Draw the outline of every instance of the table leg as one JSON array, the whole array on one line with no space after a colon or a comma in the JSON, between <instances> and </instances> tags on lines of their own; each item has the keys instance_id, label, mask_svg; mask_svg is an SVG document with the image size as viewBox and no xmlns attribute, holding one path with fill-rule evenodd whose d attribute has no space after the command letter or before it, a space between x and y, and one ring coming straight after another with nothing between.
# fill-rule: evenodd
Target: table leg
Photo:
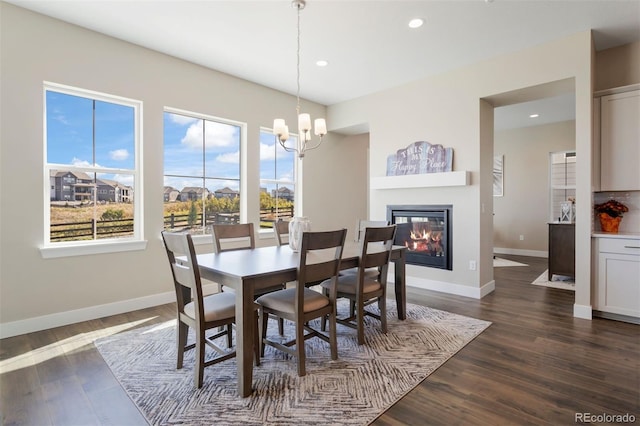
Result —
<instances>
[{"instance_id":1,"label":"table leg","mask_svg":"<svg viewBox=\"0 0 640 426\"><path fill-rule=\"evenodd\" d=\"M253 355L254 327L255 317L253 295L253 290L250 285L243 283L236 288L236 355L238 382L238 394L242 397L247 397L251 395L252 391Z\"/></svg>"},{"instance_id":2,"label":"table leg","mask_svg":"<svg viewBox=\"0 0 640 426\"><path fill-rule=\"evenodd\" d=\"M395 280L395 293L398 317L401 321L406 319L406 271L405 250L401 250L399 258L394 260Z\"/></svg>"}]
</instances>

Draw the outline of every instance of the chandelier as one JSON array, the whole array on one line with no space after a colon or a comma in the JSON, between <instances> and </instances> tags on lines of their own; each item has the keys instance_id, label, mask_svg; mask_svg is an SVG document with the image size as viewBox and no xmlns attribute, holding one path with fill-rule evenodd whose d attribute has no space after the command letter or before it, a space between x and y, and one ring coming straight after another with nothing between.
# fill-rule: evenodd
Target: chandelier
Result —
<instances>
[{"instance_id":1,"label":"chandelier","mask_svg":"<svg viewBox=\"0 0 640 426\"><path fill-rule=\"evenodd\" d=\"M273 125L273 134L276 135L281 146L288 152L296 152L301 160L304 156L306 151L318 148L322 142L322 138L327 132L325 118L319 118L314 120L314 135L319 136L319 140L314 144L311 137L311 118L309 114L300 112L300 12L306 5L305 0L293 0L291 4L297 11L297 89L297 102L296 111L298 119L298 136L297 143L295 147L284 145L289 138L289 130L284 119L275 119Z\"/></svg>"}]
</instances>

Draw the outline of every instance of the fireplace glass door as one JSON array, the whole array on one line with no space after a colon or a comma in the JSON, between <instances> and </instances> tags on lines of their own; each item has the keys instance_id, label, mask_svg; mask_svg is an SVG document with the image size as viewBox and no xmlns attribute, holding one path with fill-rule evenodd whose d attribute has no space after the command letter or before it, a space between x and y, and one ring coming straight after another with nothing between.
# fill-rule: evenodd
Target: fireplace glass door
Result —
<instances>
[{"instance_id":1,"label":"fireplace glass door","mask_svg":"<svg viewBox=\"0 0 640 426\"><path fill-rule=\"evenodd\" d=\"M443 269L451 270L451 246L450 239L451 227L450 220L451 206L388 206L392 209L388 210L389 219L397 228L395 244L407 247L407 263Z\"/></svg>"}]
</instances>

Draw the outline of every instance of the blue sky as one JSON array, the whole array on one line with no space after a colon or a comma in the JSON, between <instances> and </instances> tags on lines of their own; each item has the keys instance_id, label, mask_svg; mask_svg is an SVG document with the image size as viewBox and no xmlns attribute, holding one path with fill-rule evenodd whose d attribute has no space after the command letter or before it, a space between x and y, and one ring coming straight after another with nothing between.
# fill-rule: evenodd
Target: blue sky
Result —
<instances>
[{"instance_id":1,"label":"blue sky","mask_svg":"<svg viewBox=\"0 0 640 426\"><path fill-rule=\"evenodd\" d=\"M133 170L135 166L134 111L133 107L95 100L95 145L94 149L93 100L53 91L46 91L47 114L47 162L80 167L92 166ZM205 186L211 191L226 187L239 190L240 168L239 154L241 130L240 126L164 112L164 185L170 185L180 190L186 186L199 186L203 184L202 175L206 176ZM294 154L285 152L276 142L276 138L269 132L260 132L260 178L293 181L294 173ZM133 175L101 174L99 178L117 180L129 186L133 183ZM275 188L275 184L264 185L270 191ZM296 141L293 136L289 143Z\"/></svg>"},{"instance_id":2,"label":"blue sky","mask_svg":"<svg viewBox=\"0 0 640 426\"><path fill-rule=\"evenodd\" d=\"M101 167L134 170L135 164L134 123L134 108L101 101L95 101L95 150L94 146L94 125L93 100L57 92L46 91L47 112L47 162L51 163L81 167ZM100 178L117 180L131 186L134 180L132 175L100 174Z\"/></svg>"}]
</instances>

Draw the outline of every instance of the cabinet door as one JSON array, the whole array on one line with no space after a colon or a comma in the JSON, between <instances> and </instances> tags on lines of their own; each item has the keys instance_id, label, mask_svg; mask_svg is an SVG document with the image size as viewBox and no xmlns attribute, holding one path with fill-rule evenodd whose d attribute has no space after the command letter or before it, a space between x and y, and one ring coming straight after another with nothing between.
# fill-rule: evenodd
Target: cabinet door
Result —
<instances>
[{"instance_id":1,"label":"cabinet door","mask_svg":"<svg viewBox=\"0 0 640 426\"><path fill-rule=\"evenodd\" d=\"M599 256L598 273L598 288L597 309L606 312L636 317L640 317L640 256L614 253L603 253L601 252Z\"/></svg>"},{"instance_id":2,"label":"cabinet door","mask_svg":"<svg viewBox=\"0 0 640 426\"><path fill-rule=\"evenodd\" d=\"M637 161L640 157L640 90L625 92L601 97L601 191L628 190L640 190L640 168Z\"/></svg>"},{"instance_id":3,"label":"cabinet door","mask_svg":"<svg viewBox=\"0 0 640 426\"><path fill-rule=\"evenodd\" d=\"M549 240L548 271L548 278L550 282L554 274L566 276L575 277L575 224L549 224Z\"/></svg>"}]
</instances>

